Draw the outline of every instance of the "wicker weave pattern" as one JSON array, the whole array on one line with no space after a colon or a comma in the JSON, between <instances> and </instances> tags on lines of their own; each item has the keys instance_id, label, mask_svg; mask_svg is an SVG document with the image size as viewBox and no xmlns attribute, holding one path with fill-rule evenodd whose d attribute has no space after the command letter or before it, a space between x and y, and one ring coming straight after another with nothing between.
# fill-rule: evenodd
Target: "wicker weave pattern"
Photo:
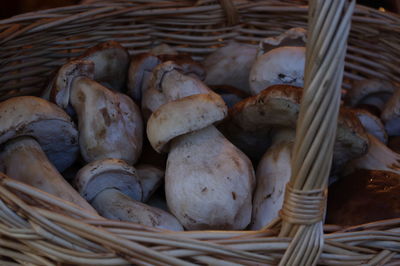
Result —
<instances>
[{"instance_id":1,"label":"wicker weave pattern","mask_svg":"<svg viewBox=\"0 0 400 266\"><path fill-rule=\"evenodd\" d=\"M125 0L55 9L17 16L0 22L0 98L39 93L52 71L72 57L80 55L86 48L105 40L115 40L120 42L134 54L148 50L150 46L163 42L176 46L178 51L191 53L199 59L231 39L256 45L261 38L278 33L295 26L306 27L307 7L276 1L234 1L237 17L226 18L230 11L222 9L218 2L210 0L196 1L129 1ZM261 231L210 231L168 232L129 223L112 221L88 214L73 205L10 179L0 173L0 265L16 265L5 258L13 258L17 263L35 265L52 265L60 263L102 265L121 265L129 263L140 265L183 265L200 264L223 265L258 265L279 263L290 245L291 237L277 237L282 223L277 220ZM359 7L355 11L348 49L344 86L348 86L350 81L366 77L376 77L399 82L398 71L400 19L394 15ZM334 226L325 226L325 230L333 233L325 234L323 247L318 263L325 265L359 265L363 263L367 265L396 265L400 259L400 218L344 229Z\"/></svg>"},{"instance_id":2,"label":"wicker weave pattern","mask_svg":"<svg viewBox=\"0 0 400 266\"><path fill-rule=\"evenodd\" d=\"M55 68L65 63L67 59L78 56L86 49L102 41L113 40L120 42L133 54L147 51L150 46L162 42L177 46L177 51L190 53L199 57L211 52L231 39L256 45L260 39L266 36L278 34L292 27L307 27L307 7L272 0L258 1L234 1L240 20L239 24L230 27L226 22L225 13L216 1L205 1L123 1L113 1L109 3L96 3L92 5L80 5L29 13L0 21L0 100L13 96L38 93L43 87L48 77ZM400 51L397 41L400 33L400 20L397 16L359 6L355 12L349 44L344 87L348 86L350 81L366 77L375 77L400 82L398 67Z\"/></svg>"}]
</instances>

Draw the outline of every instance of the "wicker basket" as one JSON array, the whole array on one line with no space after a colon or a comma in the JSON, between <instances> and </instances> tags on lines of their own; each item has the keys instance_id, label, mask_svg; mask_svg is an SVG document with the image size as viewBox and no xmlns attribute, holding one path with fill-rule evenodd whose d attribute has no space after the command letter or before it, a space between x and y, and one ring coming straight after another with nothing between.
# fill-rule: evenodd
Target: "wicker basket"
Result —
<instances>
[{"instance_id":1,"label":"wicker basket","mask_svg":"<svg viewBox=\"0 0 400 266\"><path fill-rule=\"evenodd\" d=\"M279 219L261 231L203 231L169 232L130 223L101 219L57 198L15 181L2 174L0 178L0 265L24 264L29 265L82 264L103 265L182 265L199 264L222 265L263 265L267 264L296 265L318 264L327 265L400 265L400 219L386 220L344 229L337 226L325 226L326 235L322 234L322 224L320 220L305 224L301 221L286 219L287 213L283 212L283 222ZM274 0L252 1L215 1L211 0L189 1L135 1L121 0L66 7L25 14L0 21L0 100L21 95L38 95L44 87L50 74L59 66L101 41L116 40L126 47L132 55L146 51L153 45L165 43L175 46L178 51L189 53L199 59L232 39L256 45L265 36L278 34L292 27L307 27L307 6ZM343 83L343 87L348 87L352 81L370 77L400 82L399 58L400 52L400 18L393 14L357 6L354 12L348 43ZM314 95L312 78L318 71L318 64L308 61L306 73L306 93ZM341 80L332 82L332 77L342 74L340 68L342 62L338 62L338 69L325 74L332 88L339 88ZM312 50L321 51L323 47L316 45L319 36L309 38L307 53L312 59ZM305 190L306 196L324 195L324 182L320 182L318 190L311 186ZM294 183L290 193L304 193ZM318 29L318 20L316 15L309 25ZM312 103L303 104L301 112L305 113ZM303 119L297 126L307 127L308 119ZM305 141L296 137L297 148ZM321 32L321 36L331 32L329 27ZM326 203L323 196L320 203ZM337 3L346 1L331 1Z\"/></svg>"}]
</instances>

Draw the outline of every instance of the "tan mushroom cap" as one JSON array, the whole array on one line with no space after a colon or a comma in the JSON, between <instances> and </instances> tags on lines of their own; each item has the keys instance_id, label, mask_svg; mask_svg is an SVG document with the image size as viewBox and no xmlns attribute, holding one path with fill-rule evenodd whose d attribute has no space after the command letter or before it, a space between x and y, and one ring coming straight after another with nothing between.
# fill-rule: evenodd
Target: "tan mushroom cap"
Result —
<instances>
[{"instance_id":1,"label":"tan mushroom cap","mask_svg":"<svg viewBox=\"0 0 400 266\"><path fill-rule=\"evenodd\" d=\"M164 104L153 113L150 117L147 124L147 133L149 141L154 149L159 152L165 150L165 146L169 141L178 136L197 130L204 128L214 123L223 119L227 113L227 108L224 102L220 96L210 91L208 94L198 94L185 97L175 101Z\"/></svg>"},{"instance_id":2,"label":"tan mushroom cap","mask_svg":"<svg viewBox=\"0 0 400 266\"><path fill-rule=\"evenodd\" d=\"M99 192L109 188L117 189L129 197L138 201L142 200L143 193L137 172L134 167L129 165L122 160L114 159L102 159L104 160L95 161L88 164L78 171L76 178L76 182L77 188L81 195L83 197L89 202L93 200Z\"/></svg>"},{"instance_id":3,"label":"tan mushroom cap","mask_svg":"<svg viewBox=\"0 0 400 266\"><path fill-rule=\"evenodd\" d=\"M113 41L106 41L108 42L101 43L89 49L81 56L77 59L93 61L94 65L94 80L104 85L109 88L117 91L121 91L124 89L126 82L126 78L130 59L128 51L117 42Z\"/></svg>"},{"instance_id":4,"label":"tan mushroom cap","mask_svg":"<svg viewBox=\"0 0 400 266\"><path fill-rule=\"evenodd\" d=\"M0 143L4 143L14 138L22 136L28 136L32 137L38 142L48 158L60 172L69 167L76 159L79 153L78 138L78 132L70 117L59 107L43 99L32 96L15 97L0 103Z\"/></svg>"}]
</instances>

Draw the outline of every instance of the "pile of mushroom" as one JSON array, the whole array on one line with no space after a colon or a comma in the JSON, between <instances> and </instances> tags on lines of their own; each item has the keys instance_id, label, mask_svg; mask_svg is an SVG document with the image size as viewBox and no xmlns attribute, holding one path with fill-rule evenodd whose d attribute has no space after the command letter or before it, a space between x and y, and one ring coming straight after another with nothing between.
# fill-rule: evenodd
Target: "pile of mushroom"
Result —
<instances>
[{"instance_id":1,"label":"pile of mushroom","mask_svg":"<svg viewBox=\"0 0 400 266\"><path fill-rule=\"evenodd\" d=\"M81 56L68 62L57 71L43 94L43 99L31 96L17 97L0 103L0 169L10 176L79 206L87 211L111 219L127 221L168 230L224 230L261 229L277 217L282 206L285 187L291 176L292 150L301 99L304 73L306 32L298 27L279 35L263 39L258 46L231 41L199 62L165 44L155 47L148 52L132 56L117 42L104 42L89 49ZM347 226L379 219L399 217L400 155L386 145L400 137L400 89L390 82L379 80L361 80L348 90L339 116L331 170L327 221ZM371 213L361 210L365 206L369 206ZM166 155L156 156L155 152Z\"/></svg>"}]
</instances>

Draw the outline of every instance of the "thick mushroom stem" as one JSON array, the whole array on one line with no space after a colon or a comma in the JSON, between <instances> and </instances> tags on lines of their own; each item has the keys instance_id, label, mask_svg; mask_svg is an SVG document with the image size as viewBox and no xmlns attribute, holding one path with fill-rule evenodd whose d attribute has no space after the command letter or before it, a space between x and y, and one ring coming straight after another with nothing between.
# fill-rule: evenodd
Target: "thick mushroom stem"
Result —
<instances>
[{"instance_id":1,"label":"thick mushroom stem","mask_svg":"<svg viewBox=\"0 0 400 266\"><path fill-rule=\"evenodd\" d=\"M177 137L172 141L165 174L166 184L165 188L168 207L186 229L194 230L209 229L223 229L228 230L243 229L250 223L252 206L252 193L255 181L251 163L247 157L224 137L214 126L209 126L203 129Z\"/></svg>"},{"instance_id":2,"label":"thick mushroom stem","mask_svg":"<svg viewBox=\"0 0 400 266\"><path fill-rule=\"evenodd\" d=\"M261 159L256 172L256 176L257 184L253 199L253 208L251 229L256 230L260 229L270 223L274 218L278 217L279 210L282 208L284 196L285 187L291 176L291 154L293 143L295 136L295 130L290 128L284 128L279 130L274 130L272 137L272 145L267 151Z\"/></svg>"},{"instance_id":3,"label":"thick mushroom stem","mask_svg":"<svg viewBox=\"0 0 400 266\"><path fill-rule=\"evenodd\" d=\"M177 219L167 212L157 208L152 207L132 199L117 189L113 188L108 188L98 193L91 202L93 206L99 213L101 215L107 218L116 220L127 221L154 227L159 228L176 231L181 231L183 230L182 226Z\"/></svg>"},{"instance_id":4,"label":"thick mushroom stem","mask_svg":"<svg viewBox=\"0 0 400 266\"><path fill-rule=\"evenodd\" d=\"M35 139L30 137L20 137L10 141L5 144L4 150L1 155L3 166L7 175L20 181L59 197L67 201L74 203L83 208L91 212L96 212L87 201L82 198L77 191L72 188L49 161L42 149Z\"/></svg>"},{"instance_id":5,"label":"thick mushroom stem","mask_svg":"<svg viewBox=\"0 0 400 266\"><path fill-rule=\"evenodd\" d=\"M141 153L143 138L143 124L139 109L135 103L127 96L123 94L111 91L99 84L86 77L77 77L73 83L70 101L78 115L79 129L79 141L81 148L81 153L84 159L89 162L107 158L115 158L124 160L129 164L134 164L138 159Z\"/></svg>"},{"instance_id":6,"label":"thick mushroom stem","mask_svg":"<svg viewBox=\"0 0 400 266\"><path fill-rule=\"evenodd\" d=\"M291 167L290 163L291 159L291 153L293 142L281 142L272 147L265 153L260 162L257 169L256 174L257 185L253 200L253 209L251 229L258 230L269 224L274 219L278 216L279 211L282 207L283 204L285 187L291 176Z\"/></svg>"},{"instance_id":7,"label":"thick mushroom stem","mask_svg":"<svg viewBox=\"0 0 400 266\"><path fill-rule=\"evenodd\" d=\"M347 170L351 171L355 169L383 170L393 172L400 175L400 154L395 152L390 149L379 140L371 134L367 134L370 143L368 153L362 157L352 161L348 164L348 168Z\"/></svg>"}]
</instances>

